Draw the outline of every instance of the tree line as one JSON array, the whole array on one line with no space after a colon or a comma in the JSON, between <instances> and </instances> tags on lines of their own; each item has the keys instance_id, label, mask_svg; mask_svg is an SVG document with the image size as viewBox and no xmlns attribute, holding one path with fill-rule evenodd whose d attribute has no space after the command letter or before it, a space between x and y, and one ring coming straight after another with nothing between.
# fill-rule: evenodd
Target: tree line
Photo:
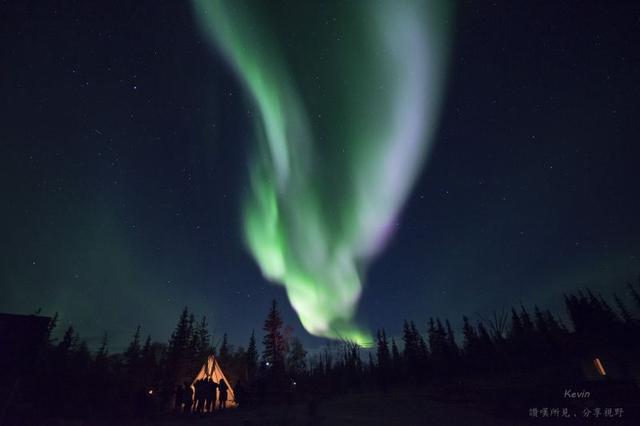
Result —
<instances>
[{"instance_id":1,"label":"tree line","mask_svg":"<svg viewBox=\"0 0 640 426\"><path fill-rule=\"evenodd\" d=\"M551 312L534 306L532 311L520 306L474 319L462 317L462 329L457 337L448 319L431 318L421 327L411 320L404 320L400 336L388 336L385 330L377 330L372 348L364 348L350 341L334 341L309 354L289 327L285 326L276 302L272 302L262 328L262 347L259 351L255 330L248 338L246 346L233 347L225 332L215 344L206 317L197 318L185 307L168 341L155 342L138 327L125 351L121 353L109 352L109 336L105 334L100 347L93 353L70 325L59 339L53 338L57 315L51 321L46 343L30 375L24 379L17 399L36 412L59 416L108 416L151 415L168 411L176 384L191 381L210 353L214 354L231 385L243 384L245 404L250 405L274 399L287 399L377 389L387 391L393 386L438 384L467 377L493 378L513 374L541 372L557 379L574 379L581 376L580 361L601 358L623 375L636 364L640 350L640 287L628 283L629 306L617 295L613 295L613 305L602 296L587 289L564 296L564 303L570 324L566 324Z\"/></svg>"}]
</instances>

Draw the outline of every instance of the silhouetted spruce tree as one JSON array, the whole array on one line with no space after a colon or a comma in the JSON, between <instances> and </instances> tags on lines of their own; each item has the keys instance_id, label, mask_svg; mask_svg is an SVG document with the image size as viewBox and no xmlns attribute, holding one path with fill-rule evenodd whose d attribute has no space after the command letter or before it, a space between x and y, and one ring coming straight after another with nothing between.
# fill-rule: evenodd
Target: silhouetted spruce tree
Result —
<instances>
[{"instance_id":1,"label":"silhouetted spruce tree","mask_svg":"<svg viewBox=\"0 0 640 426\"><path fill-rule=\"evenodd\" d=\"M141 355L140 336L141 328L142 327L138 326L135 332L132 340L123 355L126 363L129 374L134 374L139 366L140 362Z\"/></svg>"},{"instance_id":2,"label":"silhouetted spruce tree","mask_svg":"<svg viewBox=\"0 0 640 426\"><path fill-rule=\"evenodd\" d=\"M439 343L443 352L446 352L446 348L448 343L447 340L447 335L444 327L440 319L441 318L436 318L436 327L438 338Z\"/></svg>"},{"instance_id":3,"label":"silhouetted spruce tree","mask_svg":"<svg viewBox=\"0 0 640 426\"><path fill-rule=\"evenodd\" d=\"M529 343L530 351L530 358L535 358L540 362L548 363L558 356L554 347L554 341L550 335L549 329L542 313L537 305L534 305L533 317L530 321L532 324L532 330L529 334L532 336Z\"/></svg>"},{"instance_id":4,"label":"silhouetted spruce tree","mask_svg":"<svg viewBox=\"0 0 640 426\"><path fill-rule=\"evenodd\" d=\"M62 395L68 395L72 391L69 387L75 388L84 387L85 391L73 396L79 404L76 408L82 416L86 414L86 405L88 401L89 394L87 391L87 380L89 376L92 359L86 341L80 339L76 337L77 343L74 350L69 353L69 360L68 369L63 379L67 381L65 385L66 389L61 392Z\"/></svg>"},{"instance_id":5,"label":"silhouetted spruce tree","mask_svg":"<svg viewBox=\"0 0 640 426\"><path fill-rule=\"evenodd\" d=\"M492 372L497 371L501 367L501 358L498 353L494 342L490 334L486 328L483 322L479 321L477 326L479 346L478 365L479 370L485 372Z\"/></svg>"},{"instance_id":6,"label":"silhouetted spruce tree","mask_svg":"<svg viewBox=\"0 0 640 426\"><path fill-rule=\"evenodd\" d=\"M576 338L579 344L579 349L584 350L588 347L596 347L604 345L608 345L611 340L613 333L620 325L620 321L606 301L600 297L597 297L587 288L586 295L580 290L577 295L570 295L564 299L574 327Z\"/></svg>"},{"instance_id":7,"label":"silhouetted spruce tree","mask_svg":"<svg viewBox=\"0 0 640 426\"><path fill-rule=\"evenodd\" d=\"M437 330L435 326L434 318L430 318L428 323L427 334L431 359L434 365L434 368L437 372L441 366L442 360L442 354L441 347Z\"/></svg>"},{"instance_id":8,"label":"silhouetted spruce tree","mask_svg":"<svg viewBox=\"0 0 640 426\"><path fill-rule=\"evenodd\" d=\"M573 346L568 344L568 339L569 333L566 327L548 310L542 312L547 329L547 340L549 359L552 359L554 363L560 363L568 357L571 357L574 350Z\"/></svg>"},{"instance_id":9,"label":"silhouetted spruce tree","mask_svg":"<svg viewBox=\"0 0 640 426\"><path fill-rule=\"evenodd\" d=\"M543 342L540 335L537 331L533 321L529 313L523 305L521 305L520 316L522 326L523 336L522 349L525 353L523 355L526 367L530 368L539 363L541 349L542 349Z\"/></svg>"},{"instance_id":10,"label":"silhouetted spruce tree","mask_svg":"<svg viewBox=\"0 0 640 426\"><path fill-rule=\"evenodd\" d=\"M139 375L141 379L141 383L147 386L151 385L155 381L156 377L157 362L153 347L152 340L150 335L148 335L143 346L141 350L140 361L140 371Z\"/></svg>"},{"instance_id":11,"label":"silhouetted spruce tree","mask_svg":"<svg viewBox=\"0 0 640 426\"><path fill-rule=\"evenodd\" d=\"M535 333L535 327L528 312L522 304L521 306L520 318L522 326L523 334L526 339L531 339Z\"/></svg>"},{"instance_id":12,"label":"silhouetted spruce tree","mask_svg":"<svg viewBox=\"0 0 640 426\"><path fill-rule=\"evenodd\" d=\"M219 362L222 366L229 366L232 356L232 352L233 350L231 346L228 342L228 337L226 331L223 335L223 338L219 350L218 358Z\"/></svg>"},{"instance_id":13,"label":"silhouetted spruce tree","mask_svg":"<svg viewBox=\"0 0 640 426\"><path fill-rule=\"evenodd\" d=\"M186 358L188 365L188 370L193 370L200 366L203 360L198 359L199 353L199 340L196 332L197 328L196 319L195 321L195 316L192 312L189 316L188 329L188 338L186 354Z\"/></svg>"},{"instance_id":14,"label":"silhouetted spruce tree","mask_svg":"<svg viewBox=\"0 0 640 426\"><path fill-rule=\"evenodd\" d=\"M66 330L64 334L62 339L58 345L58 352L64 357L66 357L70 351L74 349L77 343L78 338L73 327L69 326Z\"/></svg>"},{"instance_id":15,"label":"silhouetted spruce tree","mask_svg":"<svg viewBox=\"0 0 640 426\"><path fill-rule=\"evenodd\" d=\"M343 341L342 343L344 363L343 361L344 377L347 379L343 390L352 389L358 392L362 389L363 373L364 375L362 361L360 355L360 345L351 341Z\"/></svg>"},{"instance_id":16,"label":"silhouetted spruce tree","mask_svg":"<svg viewBox=\"0 0 640 426\"><path fill-rule=\"evenodd\" d=\"M465 354L469 354L475 351L477 347L478 343L478 337L474 327L470 324L467 316L463 316L463 337L464 337L462 349Z\"/></svg>"},{"instance_id":17,"label":"silhouetted spruce tree","mask_svg":"<svg viewBox=\"0 0 640 426\"><path fill-rule=\"evenodd\" d=\"M619 322L620 318L618 316L609 304L604 298L600 292L598 296L599 303L604 313L605 318L612 322Z\"/></svg>"},{"instance_id":18,"label":"silhouetted spruce tree","mask_svg":"<svg viewBox=\"0 0 640 426\"><path fill-rule=\"evenodd\" d=\"M521 319L513 306L511 309L511 322L506 342L505 341L508 355L509 367L513 369L521 368L525 363L526 352L525 345L525 337L524 330Z\"/></svg>"},{"instance_id":19,"label":"silhouetted spruce tree","mask_svg":"<svg viewBox=\"0 0 640 426\"><path fill-rule=\"evenodd\" d=\"M306 357L307 353L302 344L300 340L296 337L291 337L289 340L289 350L287 356L287 371L290 376L294 377L298 377L303 374L306 368Z\"/></svg>"},{"instance_id":20,"label":"silhouetted spruce tree","mask_svg":"<svg viewBox=\"0 0 640 426\"><path fill-rule=\"evenodd\" d=\"M403 326L403 341L404 345L403 356L403 361L402 376L410 378L412 382L417 382L422 376L424 365L422 365L422 349L420 346L420 335L413 321L409 322L404 319Z\"/></svg>"},{"instance_id":21,"label":"silhouetted spruce tree","mask_svg":"<svg viewBox=\"0 0 640 426\"><path fill-rule=\"evenodd\" d=\"M511 324L509 332L509 336L512 340L516 340L522 338L523 334L523 328L520 317L517 313L513 307L511 310L512 315L511 320Z\"/></svg>"},{"instance_id":22,"label":"silhouetted spruce tree","mask_svg":"<svg viewBox=\"0 0 640 426\"><path fill-rule=\"evenodd\" d=\"M173 332L169 341L168 352L168 358L173 361L182 358L185 354L190 337L189 320L189 315L188 308L185 306L180 316L174 332Z\"/></svg>"},{"instance_id":23,"label":"silhouetted spruce tree","mask_svg":"<svg viewBox=\"0 0 640 426\"><path fill-rule=\"evenodd\" d=\"M543 336L547 336L549 331L546 321L542 313L537 305L534 308L535 324L536 328Z\"/></svg>"},{"instance_id":24,"label":"silhouetted spruce tree","mask_svg":"<svg viewBox=\"0 0 640 426\"><path fill-rule=\"evenodd\" d=\"M255 381L258 369L258 363L259 359L256 345L255 332L253 329L250 338L248 347L245 355L246 361L246 365L247 381L251 382Z\"/></svg>"},{"instance_id":25,"label":"silhouetted spruce tree","mask_svg":"<svg viewBox=\"0 0 640 426\"><path fill-rule=\"evenodd\" d=\"M398 349L394 339L392 338L391 350L392 364L392 369L394 378L398 378L402 376L402 360Z\"/></svg>"},{"instance_id":26,"label":"silhouetted spruce tree","mask_svg":"<svg viewBox=\"0 0 640 426\"><path fill-rule=\"evenodd\" d=\"M283 322L275 300L273 300L267 317L264 324L263 329L265 333L263 340L264 349L262 356L264 364L267 368L266 373L273 378L282 378L284 371L285 347L284 337L282 333Z\"/></svg>"},{"instance_id":27,"label":"silhouetted spruce tree","mask_svg":"<svg viewBox=\"0 0 640 426\"><path fill-rule=\"evenodd\" d=\"M74 362L73 365L81 377L86 375L92 360L90 352L87 345L86 341L82 340L77 346L76 350L74 351L73 358Z\"/></svg>"},{"instance_id":28,"label":"silhouetted spruce tree","mask_svg":"<svg viewBox=\"0 0 640 426\"><path fill-rule=\"evenodd\" d=\"M438 375L447 376L450 372L451 368L449 356L450 352L448 348L446 331L440 319L438 317L434 322L433 318L430 318L428 331L429 345L434 372Z\"/></svg>"},{"instance_id":29,"label":"silhouetted spruce tree","mask_svg":"<svg viewBox=\"0 0 640 426\"><path fill-rule=\"evenodd\" d=\"M464 360L465 368L469 373L478 374L478 363L480 355L480 345L479 338L473 326L469 322L469 317L463 316L463 339L462 351Z\"/></svg>"},{"instance_id":30,"label":"silhouetted spruce tree","mask_svg":"<svg viewBox=\"0 0 640 426\"><path fill-rule=\"evenodd\" d=\"M207 321L206 316L203 316L196 326L195 331L193 336L194 342L194 346L195 358L200 362L204 362L210 354L212 349L211 346L211 337L208 329L208 325Z\"/></svg>"},{"instance_id":31,"label":"silhouetted spruce tree","mask_svg":"<svg viewBox=\"0 0 640 426\"><path fill-rule=\"evenodd\" d=\"M94 361L94 365L96 370L98 374L102 374L106 373L107 368L108 356L108 334L105 332L102 339L101 344L95 356Z\"/></svg>"},{"instance_id":32,"label":"silhouetted spruce tree","mask_svg":"<svg viewBox=\"0 0 640 426\"><path fill-rule=\"evenodd\" d=\"M576 333L579 333L582 326L581 315L578 304L578 299L575 295L571 294L569 295L563 294L564 301L567 312L572 323L573 328Z\"/></svg>"},{"instance_id":33,"label":"silhouetted spruce tree","mask_svg":"<svg viewBox=\"0 0 640 426\"><path fill-rule=\"evenodd\" d=\"M56 339L52 337L53 331L57 326L59 317L58 312L55 312L49 323L47 327L46 335L46 339L47 345L52 346Z\"/></svg>"},{"instance_id":34,"label":"silhouetted spruce tree","mask_svg":"<svg viewBox=\"0 0 640 426\"><path fill-rule=\"evenodd\" d=\"M82 386L83 392L87 393L87 398L91 401L92 408L99 412L103 412L110 403L107 397L111 386L111 382L114 378L114 374L109 367L108 333L104 332L100 345L94 357L90 366L90 374L88 380L88 383L86 377Z\"/></svg>"},{"instance_id":35,"label":"silhouetted spruce tree","mask_svg":"<svg viewBox=\"0 0 640 426\"><path fill-rule=\"evenodd\" d=\"M367 363L368 374L370 378L372 381L375 375L375 365L372 354L370 351L368 354L368 365Z\"/></svg>"},{"instance_id":36,"label":"silhouetted spruce tree","mask_svg":"<svg viewBox=\"0 0 640 426\"><path fill-rule=\"evenodd\" d=\"M181 382L186 375L190 373L190 363L188 357L188 346L191 340L190 316L187 306L182 311L175 328L170 338L163 364L163 377L162 381L165 395L168 397L173 390L176 382Z\"/></svg>"},{"instance_id":37,"label":"silhouetted spruce tree","mask_svg":"<svg viewBox=\"0 0 640 426\"><path fill-rule=\"evenodd\" d=\"M505 338L508 334L508 330L509 318L508 314L506 310L503 309L499 312L494 310L491 315L491 317L487 320L482 319L483 323L486 321L486 324L484 324L487 327L491 337L496 347L496 349L501 346Z\"/></svg>"},{"instance_id":38,"label":"silhouetted spruce tree","mask_svg":"<svg viewBox=\"0 0 640 426\"><path fill-rule=\"evenodd\" d=\"M322 374L326 375L330 373L334 366L334 357L331 346L331 342L330 341L323 350L321 354L322 365L323 371L322 369Z\"/></svg>"},{"instance_id":39,"label":"silhouetted spruce tree","mask_svg":"<svg viewBox=\"0 0 640 426\"><path fill-rule=\"evenodd\" d=\"M52 375L48 381L52 387L52 391L48 393L49 398L45 398L45 402L48 406L65 413L70 411L71 403L64 397L71 392L76 383L76 378L78 370L73 368L74 357L79 340L78 336L71 325L65 331L63 337L53 351L51 356L52 366L51 371Z\"/></svg>"},{"instance_id":40,"label":"silhouetted spruce tree","mask_svg":"<svg viewBox=\"0 0 640 426\"><path fill-rule=\"evenodd\" d=\"M377 335L377 360L378 380L382 390L387 392L391 375L391 363L388 343L386 338L386 334L384 330L378 330Z\"/></svg>"},{"instance_id":41,"label":"silhouetted spruce tree","mask_svg":"<svg viewBox=\"0 0 640 426\"><path fill-rule=\"evenodd\" d=\"M149 359L153 357L152 346L152 342L151 335L147 335L147 337L143 346L141 350L141 356L144 360L144 358L148 358Z\"/></svg>"},{"instance_id":42,"label":"silhouetted spruce tree","mask_svg":"<svg viewBox=\"0 0 640 426\"><path fill-rule=\"evenodd\" d=\"M545 320L550 333L556 336L560 336L566 332L566 330L560 323L553 315L549 310L546 310L544 316L545 314Z\"/></svg>"},{"instance_id":43,"label":"silhouetted spruce tree","mask_svg":"<svg viewBox=\"0 0 640 426\"><path fill-rule=\"evenodd\" d=\"M388 369L390 362L390 355L388 342L386 336L385 330L377 330L377 362L378 367L384 367Z\"/></svg>"},{"instance_id":44,"label":"silhouetted spruce tree","mask_svg":"<svg viewBox=\"0 0 640 426\"><path fill-rule=\"evenodd\" d=\"M622 319L625 323L629 324L633 322L633 319L630 314L626 306L622 300L621 300L617 294L614 294L614 300L621 314Z\"/></svg>"},{"instance_id":45,"label":"silhouetted spruce tree","mask_svg":"<svg viewBox=\"0 0 640 426\"><path fill-rule=\"evenodd\" d=\"M424 380L429 369L429 351L425 341L418 330L414 322L410 320L410 328L417 350L414 363L415 367L411 370L411 374L414 375L416 381L421 382Z\"/></svg>"},{"instance_id":46,"label":"silhouetted spruce tree","mask_svg":"<svg viewBox=\"0 0 640 426\"><path fill-rule=\"evenodd\" d=\"M449 374L456 374L459 367L459 353L460 351L455 340L454 334L452 328L448 319L445 320L446 328L446 353L449 366Z\"/></svg>"},{"instance_id":47,"label":"silhouetted spruce tree","mask_svg":"<svg viewBox=\"0 0 640 426\"><path fill-rule=\"evenodd\" d=\"M627 285L632 298L635 302L637 310L638 309L640 309L640 294L630 282Z\"/></svg>"},{"instance_id":48,"label":"silhouetted spruce tree","mask_svg":"<svg viewBox=\"0 0 640 426\"><path fill-rule=\"evenodd\" d=\"M604 327L609 328L608 333L604 333L605 338L606 337L611 335L612 328L617 329L621 324L621 320L609 304L603 297L599 292L596 298L590 291L590 295L592 300L592 305L594 305L599 314L600 320L603 324Z\"/></svg>"},{"instance_id":49,"label":"silhouetted spruce tree","mask_svg":"<svg viewBox=\"0 0 640 426\"><path fill-rule=\"evenodd\" d=\"M429 351L426 343L423 337L417 332L418 340L418 359L417 363L418 367L418 371L412 373L415 373L416 379L421 384L431 372L429 358Z\"/></svg>"},{"instance_id":50,"label":"silhouetted spruce tree","mask_svg":"<svg viewBox=\"0 0 640 426\"><path fill-rule=\"evenodd\" d=\"M615 321L600 300L587 288L586 293L578 291L577 295L572 294L565 297L565 304L575 331L571 337L571 341L575 343L573 350L573 356L585 354L587 353L592 354L594 350L600 350L604 347L609 345L612 333L616 325Z\"/></svg>"},{"instance_id":51,"label":"silhouetted spruce tree","mask_svg":"<svg viewBox=\"0 0 640 426\"><path fill-rule=\"evenodd\" d=\"M234 383L241 380L246 382L246 351L243 346L239 346L232 354L232 359L231 363L228 368L230 372L228 379Z\"/></svg>"},{"instance_id":52,"label":"silhouetted spruce tree","mask_svg":"<svg viewBox=\"0 0 640 426\"><path fill-rule=\"evenodd\" d=\"M411 327L408 321L404 319L403 326L403 340L404 346L403 355L406 367L406 374L410 375L412 371L416 368L417 364L418 354L418 343L416 337L417 337Z\"/></svg>"},{"instance_id":53,"label":"silhouetted spruce tree","mask_svg":"<svg viewBox=\"0 0 640 426\"><path fill-rule=\"evenodd\" d=\"M636 314L635 316L628 312L629 321L628 319L626 327L627 332L630 336L630 339L627 335L626 339L633 346L636 348L636 356L640 355L640 333L640 320L637 319L640 318L640 295L632 285L631 283L627 283L631 297L637 306L636 307ZM640 283L640 276L639 281Z\"/></svg>"}]
</instances>

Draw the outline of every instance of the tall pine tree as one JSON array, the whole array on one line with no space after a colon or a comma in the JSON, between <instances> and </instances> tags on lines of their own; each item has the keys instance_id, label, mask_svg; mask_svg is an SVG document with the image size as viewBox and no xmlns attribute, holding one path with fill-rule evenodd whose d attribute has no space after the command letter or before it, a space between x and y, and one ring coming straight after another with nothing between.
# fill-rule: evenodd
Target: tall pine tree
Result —
<instances>
[{"instance_id":1,"label":"tall pine tree","mask_svg":"<svg viewBox=\"0 0 640 426\"><path fill-rule=\"evenodd\" d=\"M124 357L127 368L130 374L134 373L139 366L141 355L141 351L140 336L141 328L139 325L136 330L132 340L124 353Z\"/></svg>"},{"instance_id":2,"label":"tall pine tree","mask_svg":"<svg viewBox=\"0 0 640 426\"><path fill-rule=\"evenodd\" d=\"M246 358L245 360L247 376L247 380L251 382L255 381L257 375L259 358L256 345L255 332L253 329L252 331L248 346L245 356Z\"/></svg>"},{"instance_id":3,"label":"tall pine tree","mask_svg":"<svg viewBox=\"0 0 640 426\"><path fill-rule=\"evenodd\" d=\"M265 333L263 340L264 349L262 357L269 375L278 377L283 375L284 371L285 349L285 344L282 330L283 322L275 300L273 300L267 317L264 324L263 329Z\"/></svg>"}]
</instances>

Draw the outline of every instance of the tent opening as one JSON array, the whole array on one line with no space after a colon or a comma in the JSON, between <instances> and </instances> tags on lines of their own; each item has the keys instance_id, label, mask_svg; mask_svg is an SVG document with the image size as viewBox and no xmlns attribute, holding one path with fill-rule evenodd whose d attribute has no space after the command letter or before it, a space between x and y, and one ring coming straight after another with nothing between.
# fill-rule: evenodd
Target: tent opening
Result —
<instances>
[{"instance_id":1,"label":"tent opening","mask_svg":"<svg viewBox=\"0 0 640 426\"><path fill-rule=\"evenodd\" d=\"M235 395L231 384L224 374L220 365L212 353L207 359L192 382L191 387L194 392L194 398L197 392L196 384L203 380L211 379L218 385L222 379L228 387L227 393L226 408L236 408L237 404L235 400ZM212 400L216 402L213 409L217 408L217 405L220 393L217 387L215 389L215 395L212 395Z\"/></svg>"}]
</instances>

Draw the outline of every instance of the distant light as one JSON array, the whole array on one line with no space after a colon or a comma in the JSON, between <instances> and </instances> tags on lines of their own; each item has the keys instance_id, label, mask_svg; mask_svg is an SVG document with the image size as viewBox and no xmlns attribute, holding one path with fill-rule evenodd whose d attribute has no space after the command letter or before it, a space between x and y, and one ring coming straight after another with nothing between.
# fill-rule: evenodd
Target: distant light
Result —
<instances>
[{"instance_id":1,"label":"distant light","mask_svg":"<svg viewBox=\"0 0 640 426\"><path fill-rule=\"evenodd\" d=\"M294 381L293 380L293 385L295 386L298 384Z\"/></svg>"},{"instance_id":2,"label":"distant light","mask_svg":"<svg viewBox=\"0 0 640 426\"><path fill-rule=\"evenodd\" d=\"M606 376L606 372L602 363L600 359L599 358L595 358L594 360L594 364L598 372L601 376Z\"/></svg>"},{"instance_id":3,"label":"distant light","mask_svg":"<svg viewBox=\"0 0 640 426\"><path fill-rule=\"evenodd\" d=\"M265 363L266 366L270 366L270 363L269 362L265 362Z\"/></svg>"},{"instance_id":4,"label":"distant light","mask_svg":"<svg viewBox=\"0 0 640 426\"><path fill-rule=\"evenodd\" d=\"M153 389L149 389L148 392L149 395L153 395Z\"/></svg>"}]
</instances>

